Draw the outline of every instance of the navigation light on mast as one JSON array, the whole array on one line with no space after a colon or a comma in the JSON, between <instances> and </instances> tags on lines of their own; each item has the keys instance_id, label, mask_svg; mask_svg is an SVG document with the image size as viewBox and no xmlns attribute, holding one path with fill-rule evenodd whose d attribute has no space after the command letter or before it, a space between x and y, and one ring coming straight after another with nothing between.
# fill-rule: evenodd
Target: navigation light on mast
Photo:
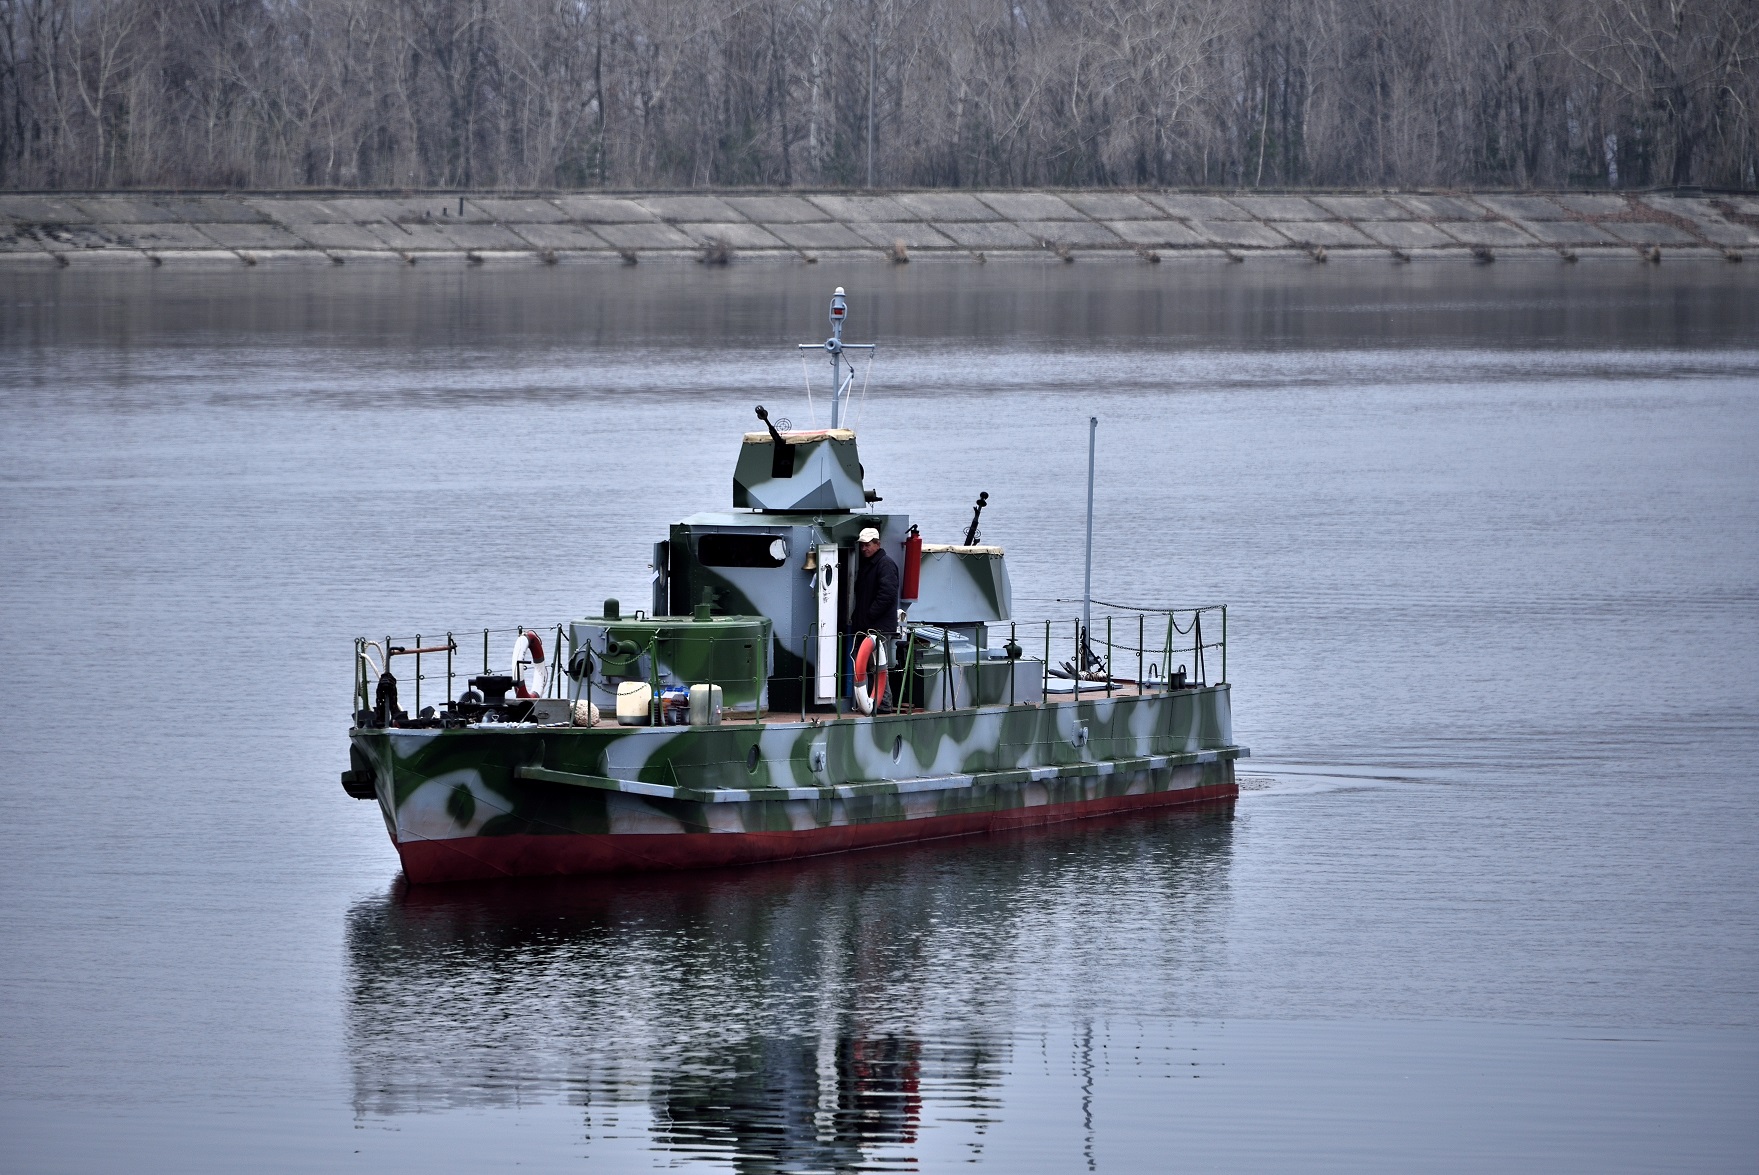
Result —
<instances>
[{"instance_id":1,"label":"navigation light on mast","mask_svg":"<svg viewBox=\"0 0 1759 1175\"><path fill-rule=\"evenodd\" d=\"M840 286L833 291L828 312L833 334L821 344L798 344L801 350L822 348L830 355L833 379L832 417L831 424L832 429L841 428L845 402L853 381L854 367L843 356L845 349L874 349L875 344L845 344L841 338L842 329L848 313L846 291Z\"/></svg>"}]
</instances>

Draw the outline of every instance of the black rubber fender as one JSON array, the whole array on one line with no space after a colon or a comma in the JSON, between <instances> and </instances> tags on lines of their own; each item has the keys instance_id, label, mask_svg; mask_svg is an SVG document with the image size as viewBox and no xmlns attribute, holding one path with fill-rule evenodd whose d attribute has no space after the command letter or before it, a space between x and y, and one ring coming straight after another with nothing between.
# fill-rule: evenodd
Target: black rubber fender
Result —
<instances>
[{"instance_id":1,"label":"black rubber fender","mask_svg":"<svg viewBox=\"0 0 1759 1175\"><path fill-rule=\"evenodd\" d=\"M341 773L341 781L343 789L350 797L361 800L369 800L376 799L375 772L372 762L357 746L350 745L351 768Z\"/></svg>"}]
</instances>

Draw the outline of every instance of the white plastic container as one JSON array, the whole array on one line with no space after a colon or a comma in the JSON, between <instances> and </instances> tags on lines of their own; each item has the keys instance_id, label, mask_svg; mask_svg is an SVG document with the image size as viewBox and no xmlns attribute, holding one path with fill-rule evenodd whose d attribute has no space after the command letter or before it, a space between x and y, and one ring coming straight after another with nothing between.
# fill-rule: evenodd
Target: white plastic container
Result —
<instances>
[{"instance_id":1,"label":"white plastic container","mask_svg":"<svg viewBox=\"0 0 1759 1175\"><path fill-rule=\"evenodd\" d=\"M694 726L718 726L721 722L723 702L723 691L721 685L701 684L690 685L689 694L689 725Z\"/></svg>"},{"instance_id":2,"label":"white plastic container","mask_svg":"<svg viewBox=\"0 0 1759 1175\"><path fill-rule=\"evenodd\" d=\"M650 684L643 682L624 682L618 685L616 715L618 724L628 726L649 726L653 692Z\"/></svg>"}]
</instances>

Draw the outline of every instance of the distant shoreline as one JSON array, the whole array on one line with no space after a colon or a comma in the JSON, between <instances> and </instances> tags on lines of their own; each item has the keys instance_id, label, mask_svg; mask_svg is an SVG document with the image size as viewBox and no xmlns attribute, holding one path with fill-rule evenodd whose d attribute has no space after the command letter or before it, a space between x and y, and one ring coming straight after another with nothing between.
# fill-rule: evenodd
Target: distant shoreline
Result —
<instances>
[{"instance_id":1,"label":"distant shoreline","mask_svg":"<svg viewBox=\"0 0 1759 1175\"><path fill-rule=\"evenodd\" d=\"M0 193L0 267L352 264L511 265L869 261L1220 263L1272 260L1309 264L1333 261L1490 263L1497 260L1658 262L1679 260L1738 261L1759 247L1759 194L1697 191L1452 192L1063 189L1005 190L826 191L730 189L658 192L550 191L243 192L133 191Z\"/></svg>"}]
</instances>

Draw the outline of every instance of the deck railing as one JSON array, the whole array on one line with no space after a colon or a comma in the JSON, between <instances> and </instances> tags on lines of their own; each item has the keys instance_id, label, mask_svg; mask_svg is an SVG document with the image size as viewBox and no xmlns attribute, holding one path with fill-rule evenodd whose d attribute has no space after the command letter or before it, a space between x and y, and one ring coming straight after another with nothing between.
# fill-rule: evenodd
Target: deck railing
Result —
<instances>
[{"instance_id":1,"label":"deck railing","mask_svg":"<svg viewBox=\"0 0 1759 1175\"><path fill-rule=\"evenodd\" d=\"M1135 608L1094 617L1091 631L1085 631L1080 618L1013 621L985 626L990 641L1005 631L1004 660L1042 659L1042 695L1103 691L1108 697L1123 688L1148 693L1208 683L1211 658L1219 662L1217 682L1227 681L1227 605L1168 609ZM356 711L373 711L378 677L389 668L396 680L398 707L414 716L430 705L438 712L457 699L472 676L504 673L513 666L498 662L527 631L539 636L549 648L536 696L558 700L574 697L566 624L537 629L520 626L355 640L353 696ZM916 667L918 646L939 665L956 663L951 632L961 627L906 623L900 638L908 638L903 662L891 667L894 683L886 713L908 709L905 687ZM811 654L817 638L812 634L802 639L798 684L803 718L816 687ZM844 632L837 639L838 697L848 699L848 669L854 647L864 634ZM636 651L649 657L657 680L656 646ZM989 649L973 649L973 659L996 660ZM939 708L963 708L956 697L948 697ZM956 688L949 673L942 688ZM1008 704L1016 702L1011 677ZM763 681L753 683L761 697Z\"/></svg>"},{"instance_id":2,"label":"deck railing","mask_svg":"<svg viewBox=\"0 0 1759 1175\"><path fill-rule=\"evenodd\" d=\"M426 704L439 708L459 697L458 682L512 668L510 662L498 667L495 658L510 655L514 644L526 632L536 633L551 650L544 664L544 682L539 697L565 698L565 626L557 625L539 629L520 626L395 637L388 635L380 639L360 637L355 639L354 694L356 709L373 709L373 689L380 674L389 669L397 679L399 703L410 713L417 715ZM427 686L424 702L424 682L446 683L437 697L434 685ZM412 658L412 662L397 666L397 658Z\"/></svg>"},{"instance_id":3,"label":"deck railing","mask_svg":"<svg viewBox=\"0 0 1759 1175\"><path fill-rule=\"evenodd\" d=\"M353 692L356 711L377 709L377 683L387 668L392 668L397 708L418 718L429 705L437 713L461 698L463 688L477 675L511 675L515 683L533 689L535 699L587 700L589 664L577 664L568 624L559 624L538 629L521 626L444 632L437 637L421 634L406 637L356 638ZM732 676L714 672L728 663L715 652L724 646L753 649L749 635L707 636L689 633L689 652L675 658L674 634L656 632L645 643L625 642L618 656L634 665L646 659L644 678L652 688L656 724L660 719L663 677L689 684L713 684L731 691L749 688L756 699L764 695L766 658L760 649L748 660L754 672ZM520 637L528 633L538 636L546 647L546 659L538 665L535 683L510 672L514 667L509 658ZM644 623L646 615L637 611L631 620ZM593 655L603 660L609 655L595 650Z\"/></svg>"},{"instance_id":4,"label":"deck railing","mask_svg":"<svg viewBox=\"0 0 1759 1175\"><path fill-rule=\"evenodd\" d=\"M1174 609L1128 608L1124 612L1095 615L1091 632L1084 632L1081 618L1041 621L1047 684L1054 679L1094 682L1110 687L1121 684L1161 689L1181 677L1187 684L1208 684L1211 657L1218 663L1217 683L1227 681L1227 605L1209 605ZM1210 632L1204 633L1206 616Z\"/></svg>"}]
</instances>

